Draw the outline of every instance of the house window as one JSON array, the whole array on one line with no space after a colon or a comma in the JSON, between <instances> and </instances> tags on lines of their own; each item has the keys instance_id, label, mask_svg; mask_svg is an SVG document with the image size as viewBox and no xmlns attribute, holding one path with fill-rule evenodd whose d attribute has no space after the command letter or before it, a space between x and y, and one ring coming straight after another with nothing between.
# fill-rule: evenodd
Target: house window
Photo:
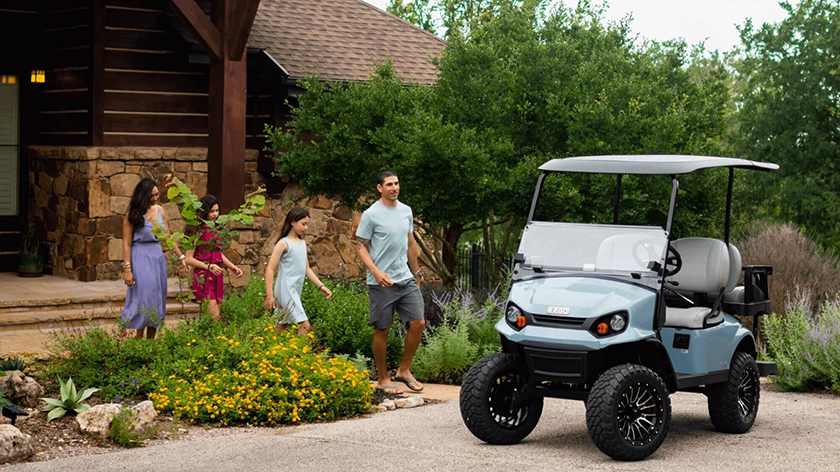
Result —
<instances>
[{"instance_id":1,"label":"house window","mask_svg":"<svg viewBox=\"0 0 840 472\"><path fill-rule=\"evenodd\" d=\"M31 83L44 83L45 81L45 71L43 70L32 70L31 73Z\"/></svg>"},{"instance_id":2,"label":"house window","mask_svg":"<svg viewBox=\"0 0 840 472\"><path fill-rule=\"evenodd\" d=\"M4 75L0 76L0 83L5 84L14 84L18 81L17 80L16 76L12 75Z\"/></svg>"}]
</instances>

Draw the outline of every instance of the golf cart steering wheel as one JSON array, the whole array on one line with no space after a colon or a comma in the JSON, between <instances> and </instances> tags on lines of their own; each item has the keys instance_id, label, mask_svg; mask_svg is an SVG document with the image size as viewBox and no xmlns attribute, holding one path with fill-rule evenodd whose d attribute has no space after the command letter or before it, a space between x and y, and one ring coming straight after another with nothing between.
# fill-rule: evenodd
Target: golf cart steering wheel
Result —
<instances>
[{"instance_id":1,"label":"golf cart steering wheel","mask_svg":"<svg viewBox=\"0 0 840 472\"><path fill-rule=\"evenodd\" d=\"M670 277L676 274L681 270L683 263L682 258L679 252L672 245L668 245L668 253L665 259L665 265L664 269L665 277ZM668 268L673 265L673 270Z\"/></svg>"}]
</instances>

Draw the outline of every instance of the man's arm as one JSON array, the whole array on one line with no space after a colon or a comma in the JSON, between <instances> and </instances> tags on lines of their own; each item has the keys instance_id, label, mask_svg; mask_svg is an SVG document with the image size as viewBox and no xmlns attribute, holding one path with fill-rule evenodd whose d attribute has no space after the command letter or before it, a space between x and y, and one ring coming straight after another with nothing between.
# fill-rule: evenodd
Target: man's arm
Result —
<instances>
[{"instance_id":1,"label":"man's arm","mask_svg":"<svg viewBox=\"0 0 840 472\"><path fill-rule=\"evenodd\" d=\"M361 243L357 250L357 255L359 259L372 274L379 285L386 287L393 285L393 283L387 274L377 268L373 261L368 248L369 240L367 239L356 237L357 240Z\"/></svg>"},{"instance_id":2,"label":"man's arm","mask_svg":"<svg viewBox=\"0 0 840 472\"><path fill-rule=\"evenodd\" d=\"M420 277L419 272L420 268L418 260L418 249L412 233L408 234L408 247L407 252L409 267L417 282L418 286L420 285Z\"/></svg>"}]
</instances>

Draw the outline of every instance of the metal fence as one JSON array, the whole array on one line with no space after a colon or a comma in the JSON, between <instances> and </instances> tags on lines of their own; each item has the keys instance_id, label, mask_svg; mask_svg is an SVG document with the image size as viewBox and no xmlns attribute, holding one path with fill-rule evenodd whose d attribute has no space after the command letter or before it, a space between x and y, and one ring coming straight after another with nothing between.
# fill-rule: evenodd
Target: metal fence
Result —
<instances>
[{"instance_id":1,"label":"metal fence","mask_svg":"<svg viewBox=\"0 0 840 472\"><path fill-rule=\"evenodd\" d=\"M468 249L463 249L458 251L459 265L458 284L463 287L467 287L473 290L490 290L494 288L490 286L490 281L486 269L485 255L478 245L473 245ZM508 254L503 259L499 270L502 271L512 266L512 254Z\"/></svg>"}]
</instances>

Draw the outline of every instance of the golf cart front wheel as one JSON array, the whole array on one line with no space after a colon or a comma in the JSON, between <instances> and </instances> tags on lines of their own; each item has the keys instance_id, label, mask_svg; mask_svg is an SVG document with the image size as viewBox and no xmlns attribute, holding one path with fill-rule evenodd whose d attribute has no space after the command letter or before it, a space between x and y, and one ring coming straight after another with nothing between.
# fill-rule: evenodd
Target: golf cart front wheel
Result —
<instances>
[{"instance_id":1,"label":"golf cart front wheel","mask_svg":"<svg viewBox=\"0 0 840 472\"><path fill-rule=\"evenodd\" d=\"M739 434L747 432L752 426L757 416L760 394L759 372L755 360L750 354L738 351L734 354L727 381L721 384L708 387L708 407L711 420L716 429L721 432Z\"/></svg>"},{"instance_id":2,"label":"golf cart front wheel","mask_svg":"<svg viewBox=\"0 0 840 472\"><path fill-rule=\"evenodd\" d=\"M526 385L526 377L515 357L509 354L493 354L478 361L468 372L463 382L460 397L460 407L463 420L470 432L483 441L492 444L513 444L519 442L531 433L539 421L543 406L543 398L538 396L532 397L523 402L516 401Z\"/></svg>"},{"instance_id":3,"label":"golf cart front wheel","mask_svg":"<svg viewBox=\"0 0 840 472\"><path fill-rule=\"evenodd\" d=\"M666 385L655 372L645 366L625 364L609 369L597 379L591 390L586 403L586 417L588 430L595 445L603 452L614 459L626 461L634 461L643 459L651 455L660 447L666 436L670 425L671 411L669 394Z\"/></svg>"}]
</instances>

